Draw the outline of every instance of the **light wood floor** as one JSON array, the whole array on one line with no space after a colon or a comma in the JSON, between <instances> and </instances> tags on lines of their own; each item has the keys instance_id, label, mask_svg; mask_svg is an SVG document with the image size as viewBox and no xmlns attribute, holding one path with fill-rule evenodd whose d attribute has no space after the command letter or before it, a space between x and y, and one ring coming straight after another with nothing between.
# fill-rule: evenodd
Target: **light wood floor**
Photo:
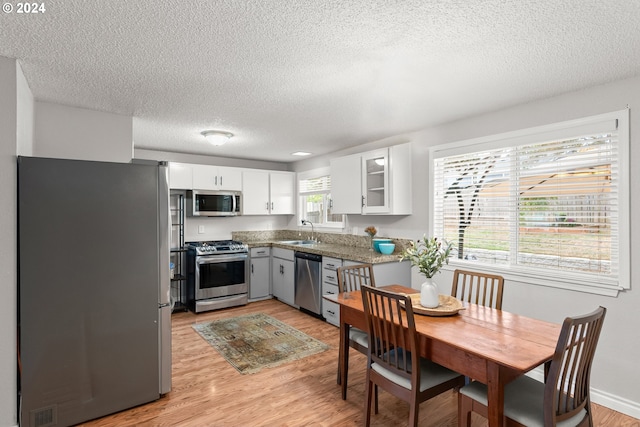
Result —
<instances>
[{"instance_id":1,"label":"light wood floor","mask_svg":"<svg viewBox=\"0 0 640 427\"><path fill-rule=\"evenodd\" d=\"M177 313L173 314L173 390L157 401L83 424L91 427L132 426L288 426L359 426L363 424L364 380L366 357L352 350L350 354L349 388L346 402L340 398L340 386L335 383L338 351L338 329L275 300L247 304L247 306L199 314ZM265 369L255 374L241 375L192 329L191 324L255 312L266 313L330 345L328 351L271 369ZM420 425L434 427L457 426L457 393L450 391L420 405ZM381 390L380 395L380 413L372 416L372 426L405 426L408 421L408 405ZM595 425L603 427L640 426L640 421L594 404ZM473 427L487 426L486 420L474 414Z\"/></svg>"}]
</instances>

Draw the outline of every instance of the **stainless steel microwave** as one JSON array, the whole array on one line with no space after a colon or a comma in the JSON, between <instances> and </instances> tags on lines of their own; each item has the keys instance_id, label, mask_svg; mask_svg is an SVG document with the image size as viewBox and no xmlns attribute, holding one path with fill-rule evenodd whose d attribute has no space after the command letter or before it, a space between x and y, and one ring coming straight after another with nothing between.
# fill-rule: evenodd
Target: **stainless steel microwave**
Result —
<instances>
[{"instance_id":1,"label":"stainless steel microwave","mask_svg":"<svg viewBox=\"0 0 640 427\"><path fill-rule=\"evenodd\" d=\"M241 192L235 191L207 191L193 190L187 192L187 216L236 216L241 215L241 206L242 196Z\"/></svg>"}]
</instances>

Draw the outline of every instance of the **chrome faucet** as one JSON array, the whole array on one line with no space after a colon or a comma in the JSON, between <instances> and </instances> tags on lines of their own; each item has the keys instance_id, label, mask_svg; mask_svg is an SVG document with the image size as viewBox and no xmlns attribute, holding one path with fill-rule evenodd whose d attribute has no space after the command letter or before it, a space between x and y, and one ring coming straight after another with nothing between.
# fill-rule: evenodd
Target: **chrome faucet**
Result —
<instances>
[{"instance_id":1,"label":"chrome faucet","mask_svg":"<svg viewBox=\"0 0 640 427\"><path fill-rule=\"evenodd\" d=\"M302 219L301 222L303 226L306 225L311 225L312 229L311 235L311 239L309 240L316 240L314 237L314 226L312 222L305 219Z\"/></svg>"}]
</instances>

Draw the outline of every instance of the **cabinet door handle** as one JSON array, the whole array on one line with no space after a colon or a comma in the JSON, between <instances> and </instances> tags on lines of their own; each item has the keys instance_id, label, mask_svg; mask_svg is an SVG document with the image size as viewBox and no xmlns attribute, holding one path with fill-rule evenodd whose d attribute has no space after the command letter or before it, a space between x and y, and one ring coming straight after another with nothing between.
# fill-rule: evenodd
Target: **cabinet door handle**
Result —
<instances>
[{"instance_id":1,"label":"cabinet door handle","mask_svg":"<svg viewBox=\"0 0 640 427\"><path fill-rule=\"evenodd\" d=\"M274 202L271 202L271 209L273 212L274 208Z\"/></svg>"},{"instance_id":2,"label":"cabinet door handle","mask_svg":"<svg viewBox=\"0 0 640 427\"><path fill-rule=\"evenodd\" d=\"M218 183L218 176L215 176L215 181L214 185L216 185L217 187Z\"/></svg>"},{"instance_id":3,"label":"cabinet door handle","mask_svg":"<svg viewBox=\"0 0 640 427\"><path fill-rule=\"evenodd\" d=\"M362 196L362 207L365 207L365 196Z\"/></svg>"},{"instance_id":4,"label":"cabinet door handle","mask_svg":"<svg viewBox=\"0 0 640 427\"><path fill-rule=\"evenodd\" d=\"M268 210L269 210L269 202L266 202L266 206L265 209Z\"/></svg>"},{"instance_id":5,"label":"cabinet door handle","mask_svg":"<svg viewBox=\"0 0 640 427\"><path fill-rule=\"evenodd\" d=\"M335 312L331 310L327 310L328 313L334 316L335 316Z\"/></svg>"},{"instance_id":6,"label":"cabinet door handle","mask_svg":"<svg viewBox=\"0 0 640 427\"><path fill-rule=\"evenodd\" d=\"M260 250L262 251L257 251L256 253L261 255L266 254L266 250Z\"/></svg>"},{"instance_id":7,"label":"cabinet door handle","mask_svg":"<svg viewBox=\"0 0 640 427\"><path fill-rule=\"evenodd\" d=\"M254 266L255 265L251 264L251 274L255 273L254 272Z\"/></svg>"},{"instance_id":8,"label":"cabinet door handle","mask_svg":"<svg viewBox=\"0 0 640 427\"><path fill-rule=\"evenodd\" d=\"M220 186L224 185L223 184L223 178L224 177L220 176Z\"/></svg>"}]
</instances>

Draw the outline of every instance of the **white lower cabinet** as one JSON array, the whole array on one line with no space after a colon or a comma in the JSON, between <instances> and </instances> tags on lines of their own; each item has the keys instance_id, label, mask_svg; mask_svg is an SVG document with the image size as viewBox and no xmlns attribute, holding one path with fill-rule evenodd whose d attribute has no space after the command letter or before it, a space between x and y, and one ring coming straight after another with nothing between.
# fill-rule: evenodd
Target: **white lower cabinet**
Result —
<instances>
[{"instance_id":1,"label":"white lower cabinet","mask_svg":"<svg viewBox=\"0 0 640 427\"><path fill-rule=\"evenodd\" d=\"M253 301L270 298L271 296L271 256L271 248L267 247L259 247L250 249L250 272L249 295L249 300Z\"/></svg>"},{"instance_id":2,"label":"white lower cabinet","mask_svg":"<svg viewBox=\"0 0 640 427\"><path fill-rule=\"evenodd\" d=\"M399 284L404 286L411 287L411 265L409 261L396 262L373 264L374 277L377 286L382 286L394 284ZM337 270L340 266L348 266L364 263L360 261L344 260L326 257L323 257L323 295L338 293ZM339 305L335 303L323 299L323 315L328 322L336 326L340 325Z\"/></svg>"},{"instance_id":3,"label":"white lower cabinet","mask_svg":"<svg viewBox=\"0 0 640 427\"><path fill-rule=\"evenodd\" d=\"M322 294L325 295L332 294L337 295L339 292L337 277L337 269L342 266L342 259L327 257L323 257L322 268ZM322 308L323 316L327 322L339 327L339 305L325 299L322 299Z\"/></svg>"},{"instance_id":4,"label":"white lower cabinet","mask_svg":"<svg viewBox=\"0 0 640 427\"><path fill-rule=\"evenodd\" d=\"M294 279L295 275L294 266L294 251L280 248L272 248L272 263L271 267L272 283L272 288L273 296L279 300L295 307L295 290Z\"/></svg>"}]
</instances>

